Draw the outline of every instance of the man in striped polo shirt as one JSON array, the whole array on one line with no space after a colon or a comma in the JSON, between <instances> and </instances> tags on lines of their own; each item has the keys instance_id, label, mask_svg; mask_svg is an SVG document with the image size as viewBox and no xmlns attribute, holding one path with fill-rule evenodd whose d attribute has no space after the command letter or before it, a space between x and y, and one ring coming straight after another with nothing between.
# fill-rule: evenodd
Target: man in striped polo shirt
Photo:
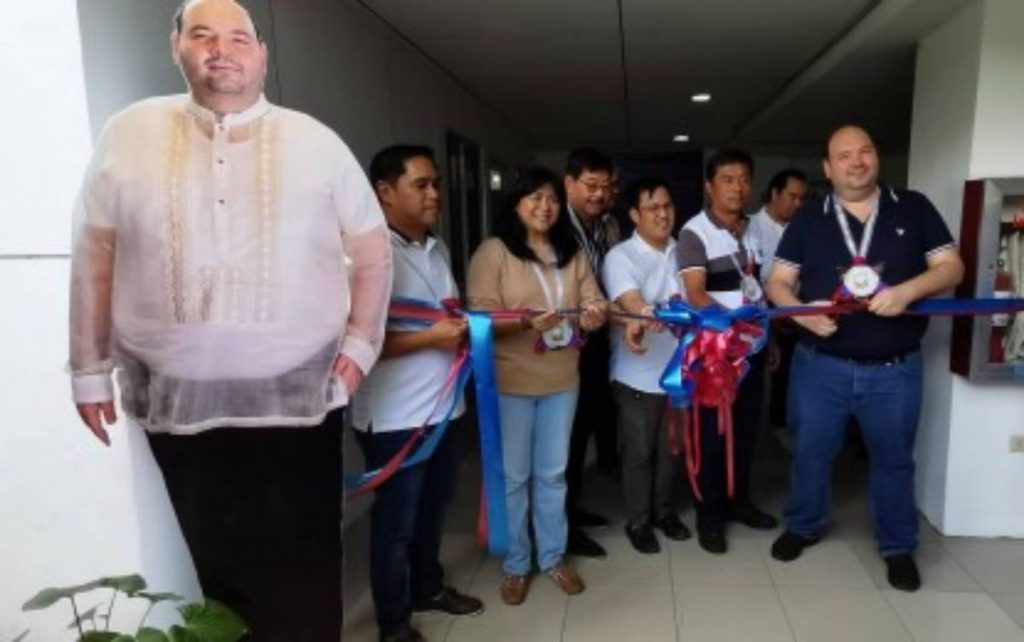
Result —
<instances>
[{"instance_id":1,"label":"man in striped polo shirt","mask_svg":"<svg viewBox=\"0 0 1024 642\"><path fill-rule=\"evenodd\" d=\"M716 153L708 160L705 173L705 189L708 200L708 207L689 220L680 232L677 248L678 265L688 301L698 309L715 304L734 309L740 305L763 303L764 296L758 283L759 265L763 258L755 236L749 233L744 209L749 198L753 164L750 155L740 150L726 149ZM698 542L709 553L721 554L727 550L723 525L728 521L737 521L752 528L766 530L776 527L776 518L756 508L750 501L749 478L752 448L759 421L764 381L765 357L763 351L750 359L750 371L741 383L733 408L735 472L735 493L733 499L727 496L725 439L718 433L718 413L714 407L702 407L700 411L702 462L697 481L702 499L696 502Z\"/></svg>"}]
</instances>

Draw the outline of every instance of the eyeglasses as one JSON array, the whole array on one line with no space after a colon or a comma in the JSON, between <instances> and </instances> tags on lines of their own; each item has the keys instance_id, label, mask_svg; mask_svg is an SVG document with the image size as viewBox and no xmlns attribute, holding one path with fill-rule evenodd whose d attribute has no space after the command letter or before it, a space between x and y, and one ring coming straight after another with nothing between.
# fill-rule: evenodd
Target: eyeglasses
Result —
<instances>
[{"instance_id":1,"label":"eyeglasses","mask_svg":"<svg viewBox=\"0 0 1024 642\"><path fill-rule=\"evenodd\" d=\"M601 183L579 180L578 183L584 186L588 194L595 194L600 192L611 193L613 189L613 185L610 183Z\"/></svg>"},{"instance_id":2,"label":"eyeglasses","mask_svg":"<svg viewBox=\"0 0 1024 642\"><path fill-rule=\"evenodd\" d=\"M644 213L655 213L655 214L663 212L667 214L671 214L674 213L674 206L671 204L661 204L659 205L649 205L641 206L637 209Z\"/></svg>"}]
</instances>

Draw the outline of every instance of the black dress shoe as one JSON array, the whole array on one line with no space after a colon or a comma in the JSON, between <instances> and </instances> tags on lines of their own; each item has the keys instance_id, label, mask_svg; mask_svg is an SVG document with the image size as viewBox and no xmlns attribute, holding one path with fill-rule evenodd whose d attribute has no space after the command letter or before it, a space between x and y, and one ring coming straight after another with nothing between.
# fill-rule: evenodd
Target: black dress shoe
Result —
<instances>
[{"instance_id":1,"label":"black dress shoe","mask_svg":"<svg viewBox=\"0 0 1024 642\"><path fill-rule=\"evenodd\" d=\"M568 554L580 557L602 558L606 556L606 551L600 544L591 538L578 528L570 528L568 536L567 549Z\"/></svg>"},{"instance_id":2,"label":"black dress shoe","mask_svg":"<svg viewBox=\"0 0 1024 642\"><path fill-rule=\"evenodd\" d=\"M654 525L658 529L662 530L666 537L675 541L685 541L691 537L691 533L685 524L682 523L678 516L671 514L657 520Z\"/></svg>"},{"instance_id":3,"label":"black dress shoe","mask_svg":"<svg viewBox=\"0 0 1024 642\"><path fill-rule=\"evenodd\" d=\"M413 606L413 611L422 612L427 611L440 612L452 615L477 615L483 612L484 608L482 601L474 597L462 594L449 586L445 586L437 596L423 600L417 600Z\"/></svg>"},{"instance_id":4,"label":"black dress shoe","mask_svg":"<svg viewBox=\"0 0 1024 642\"><path fill-rule=\"evenodd\" d=\"M580 509L574 509L569 514L569 521L574 528L597 528L609 526L609 520L603 516L595 513L591 513Z\"/></svg>"},{"instance_id":5,"label":"black dress shoe","mask_svg":"<svg viewBox=\"0 0 1024 642\"><path fill-rule=\"evenodd\" d=\"M383 634L379 637L380 642L426 642L426 638L415 629L410 627L408 627L392 634L384 635Z\"/></svg>"},{"instance_id":6,"label":"black dress shoe","mask_svg":"<svg viewBox=\"0 0 1024 642\"><path fill-rule=\"evenodd\" d=\"M661 548L652 528L649 524L643 523L637 524L626 524L625 531L628 538L634 549L643 554L654 554L660 552Z\"/></svg>"},{"instance_id":7,"label":"black dress shoe","mask_svg":"<svg viewBox=\"0 0 1024 642\"><path fill-rule=\"evenodd\" d=\"M884 557L887 567L887 577L888 581L893 588L908 592L915 592L920 588L921 580L917 566L913 558L910 554L900 554Z\"/></svg>"},{"instance_id":8,"label":"black dress shoe","mask_svg":"<svg viewBox=\"0 0 1024 642\"><path fill-rule=\"evenodd\" d=\"M774 528L778 525L777 519L771 515L758 509L748 502L732 505L731 512L732 519L750 528L758 530L770 530Z\"/></svg>"},{"instance_id":9,"label":"black dress shoe","mask_svg":"<svg viewBox=\"0 0 1024 642\"><path fill-rule=\"evenodd\" d=\"M784 562L789 562L798 558L806 547L816 544L821 538L806 538L797 534L787 530L775 540L771 548L771 554L774 559Z\"/></svg>"},{"instance_id":10,"label":"black dress shoe","mask_svg":"<svg viewBox=\"0 0 1024 642\"><path fill-rule=\"evenodd\" d=\"M698 542L701 548L710 553L718 555L723 554L727 551L727 542L725 537L724 528L721 526L712 526L708 527L698 527Z\"/></svg>"}]
</instances>

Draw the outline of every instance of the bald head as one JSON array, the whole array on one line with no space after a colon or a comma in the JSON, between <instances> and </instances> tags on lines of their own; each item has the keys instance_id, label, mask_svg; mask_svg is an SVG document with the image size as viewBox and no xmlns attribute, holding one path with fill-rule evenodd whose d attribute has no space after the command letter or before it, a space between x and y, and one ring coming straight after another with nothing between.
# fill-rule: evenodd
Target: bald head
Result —
<instances>
[{"instance_id":1,"label":"bald head","mask_svg":"<svg viewBox=\"0 0 1024 642\"><path fill-rule=\"evenodd\" d=\"M827 154L823 162L824 172L831 182L836 193L845 200L855 201L872 196L877 188L879 168L878 154L870 135L860 127L849 125L836 129L828 139Z\"/></svg>"},{"instance_id":2,"label":"bald head","mask_svg":"<svg viewBox=\"0 0 1024 642\"><path fill-rule=\"evenodd\" d=\"M180 68L192 94L197 102L218 114L233 113L243 111L254 104L262 93L267 69L267 52L265 44L260 40L254 24L247 10L234 0L190 0L182 5L170 38L173 58Z\"/></svg>"},{"instance_id":3,"label":"bald head","mask_svg":"<svg viewBox=\"0 0 1024 642\"><path fill-rule=\"evenodd\" d=\"M184 0L179 6L174 15L173 20L173 31L180 35L184 30L185 19L184 15L187 9L192 5L198 4L205 0ZM225 4L233 5L246 14L252 28L252 32L256 38L262 41L262 35L259 27L245 8L233 0L228 0Z\"/></svg>"}]
</instances>

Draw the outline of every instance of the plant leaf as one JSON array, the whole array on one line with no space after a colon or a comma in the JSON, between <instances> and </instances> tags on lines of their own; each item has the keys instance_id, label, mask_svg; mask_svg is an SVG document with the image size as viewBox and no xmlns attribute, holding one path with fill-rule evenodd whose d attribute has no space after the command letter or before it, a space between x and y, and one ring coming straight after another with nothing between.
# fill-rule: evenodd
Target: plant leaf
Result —
<instances>
[{"instance_id":1,"label":"plant leaf","mask_svg":"<svg viewBox=\"0 0 1024 642\"><path fill-rule=\"evenodd\" d=\"M206 642L195 633L179 625L173 625L168 632L168 640L171 642Z\"/></svg>"},{"instance_id":2,"label":"plant leaf","mask_svg":"<svg viewBox=\"0 0 1024 642\"><path fill-rule=\"evenodd\" d=\"M23 604L22 609L24 611L40 610L51 606L61 599L68 598L79 593L85 592L96 589L100 586L100 580L94 580L94 581L82 584L65 587L57 587L47 588L42 590Z\"/></svg>"},{"instance_id":3,"label":"plant leaf","mask_svg":"<svg viewBox=\"0 0 1024 642\"><path fill-rule=\"evenodd\" d=\"M163 632L149 627L145 627L140 629L136 637L136 642L168 642L169 640L168 636Z\"/></svg>"},{"instance_id":4,"label":"plant leaf","mask_svg":"<svg viewBox=\"0 0 1024 642\"><path fill-rule=\"evenodd\" d=\"M117 632L97 631L88 631L80 638L78 642L134 642L134 638Z\"/></svg>"},{"instance_id":5,"label":"plant leaf","mask_svg":"<svg viewBox=\"0 0 1024 642\"><path fill-rule=\"evenodd\" d=\"M163 592L155 593L140 591L133 596L147 600L154 604L165 601L181 602L186 598L178 594L170 592Z\"/></svg>"},{"instance_id":6,"label":"plant leaf","mask_svg":"<svg viewBox=\"0 0 1024 642\"><path fill-rule=\"evenodd\" d=\"M187 628L198 635L203 642L236 642L248 631L248 627L242 618L226 606L212 599L207 599L204 604L188 604L179 608Z\"/></svg>"},{"instance_id":7,"label":"plant leaf","mask_svg":"<svg viewBox=\"0 0 1024 642\"><path fill-rule=\"evenodd\" d=\"M100 587L111 588L124 593L131 597L146 588L146 582L142 576L137 574L119 576L110 576L101 578L97 581Z\"/></svg>"},{"instance_id":8,"label":"plant leaf","mask_svg":"<svg viewBox=\"0 0 1024 642\"><path fill-rule=\"evenodd\" d=\"M94 620L97 616L97 611L99 604L78 615L80 616L76 619L71 621L67 628L70 629L76 629L80 623L83 623L87 621Z\"/></svg>"}]
</instances>

